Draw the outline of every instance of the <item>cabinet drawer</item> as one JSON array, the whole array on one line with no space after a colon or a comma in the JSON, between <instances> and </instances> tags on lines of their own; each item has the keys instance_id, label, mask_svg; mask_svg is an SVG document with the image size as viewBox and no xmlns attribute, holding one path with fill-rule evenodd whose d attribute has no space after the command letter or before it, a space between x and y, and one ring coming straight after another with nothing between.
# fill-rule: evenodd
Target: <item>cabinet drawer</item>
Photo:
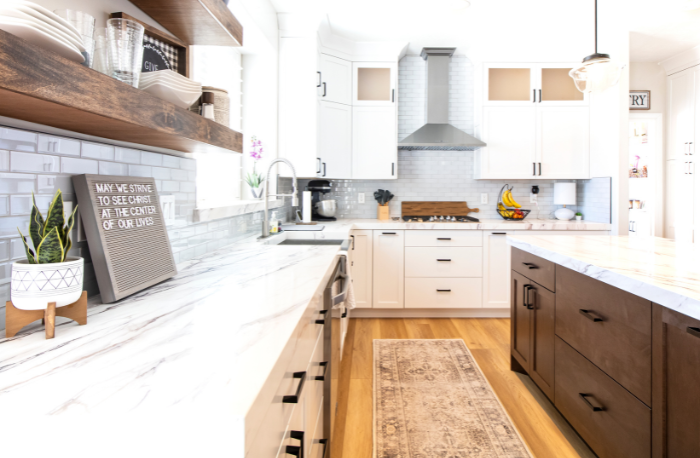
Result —
<instances>
[{"instance_id":1,"label":"cabinet drawer","mask_svg":"<svg viewBox=\"0 0 700 458\"><path fill-rule=\"evenodd\" d=\"M482 277L482 247L406 247L405 252L405 277L432 277L445 278L468 277Z\"/></svg>"},{"instance_id":2,"label":"cabinet drawer","mask_svg":"<svg viewBox=\"0 0 700 458\"><path fill-rule=\"evenodd\" d=\"M511 248L511 268L529 279L554 292L555 290L555 264L549 261L516 248Z\"/></svg>"},{"instance_id":3,"label":"cabinet drawer","mask_svg":"<svg viewBox=\"0 0 700 458\"><path fill-rule=\"evenodd\" d=\"M426 247L460 246L467 247L471 247L482 246L482 238L481 231L471 230L406 230L405 246Z\"/></svg>"},{"instance_id":4,"label":"cabinet drawer","mask_svg":"<svg viewBox=\"0 0 700 458\"><path fill-rule=\"evenodd\" d=\"M413 278L406 282L405 297L405 308L481 308L482 290L482 278Z\"/></svg>"},{"instance_id":5,"label":"cabinet drawer","mask_svg":"<svg viewBox=\"0 0 700 458\"><path fill-rule=\"evenodd\" d=\"M649 406L651 406L651 303L641 298L564 267L557 266L556 334L603 371Z\"/></svg>"},{"instance_id":6,"label":"cabinet drawer","mask_svg":"<svg viewBox=\"0 0 700 458\"><path fill-rule=\"evenodd\" d=\"M306 408L307 416L316 415L321 407L323 396L324 380L317 380L316 377L330 377L330 367L323 365L324 361L324 336L322 332L317 341L316 346L307 371L308 378L306 390ZM309 430L305 436L305 449L310 450L313 430ZM306 428L314 428L316 418L311 419L311 426L307 420Z\"/></svg>"},{"instance_id":7,"label":"cabinet drawer","mask_svg":"<svg viewBox=\"0 0 700 458\"><path fill-rule=\"evenodd\" d=\"M600 458L619 458L623 457L646 458L650 457L651 449L650 431L651 427L651 410L626 390L562 340L556 336L555 341L555 405L567 420ZM594 407L601 410L594 412Z\"/></svg>"},{"instance_id":8,"label":"cabinet drawer","mask_svg":"<svg viewBox=\"0 0 700 458\"><path fill-rule=\"evenodd\" d=\"M291 455L287 453L287 447L302 447L302 442L297 437L293 437L293 432L304 432L304 437L306 436L306 432L304 431L305 423L305 413L302 402L294 408L288 424L284 433L282 442L280 443L277 455L278 458L289 458Z\"/></svg>"}]
</instances>

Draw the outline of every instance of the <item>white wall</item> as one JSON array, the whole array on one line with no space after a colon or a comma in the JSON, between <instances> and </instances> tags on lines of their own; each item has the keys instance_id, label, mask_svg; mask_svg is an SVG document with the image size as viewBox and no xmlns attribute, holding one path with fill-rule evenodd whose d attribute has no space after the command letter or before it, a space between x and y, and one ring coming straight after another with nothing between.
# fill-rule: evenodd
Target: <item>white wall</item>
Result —
<instances>
[{"instance_id":1,"label":"white wall","mask_svg":"<svg viewBox=\"0 0 700 458\"><path fill-rule=\"evenodd\" d=\"M647 113L665 113L666 109L666 89L667 79L666 74L662 66L656 63L639 62L630 62L630 80L629 84L631 90L651 90L651 106L650 110L643 110Z\"/></svg>"}]
</instances>

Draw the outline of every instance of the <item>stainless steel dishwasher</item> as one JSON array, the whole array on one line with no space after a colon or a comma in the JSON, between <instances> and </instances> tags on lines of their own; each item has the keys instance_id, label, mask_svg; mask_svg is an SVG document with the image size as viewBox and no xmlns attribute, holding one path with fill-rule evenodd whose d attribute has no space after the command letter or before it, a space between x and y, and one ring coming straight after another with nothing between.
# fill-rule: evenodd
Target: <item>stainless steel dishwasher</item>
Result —
<instances>
[{"instance_id":1,"label":"stainless steel dishwasher","mask_svg":"<svg viewBox=\"0 0 700 458\"><path fill-rule=\"evenodd\" d=\"M324 436L326 440L323 458L333 458L333 440L336 421L338 397L338 387L341 357L341 318L346 312L344 307L333 308L345 302L350 282L350 278L347 273L347 257L339 254L334 271L324 291L324 307L326 318L324 328L324 359L329 362L331 376L324 379L324 405L323 409L324 421ZM349 240L341 245L341 251L347 252L349 245Z\"/></svg>"}]
</instances>

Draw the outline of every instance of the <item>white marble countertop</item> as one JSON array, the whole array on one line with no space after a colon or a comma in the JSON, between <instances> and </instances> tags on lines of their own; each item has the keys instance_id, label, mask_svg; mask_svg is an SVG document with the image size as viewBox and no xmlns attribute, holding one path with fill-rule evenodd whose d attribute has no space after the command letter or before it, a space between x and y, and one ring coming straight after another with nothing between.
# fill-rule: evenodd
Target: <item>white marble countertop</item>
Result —
<instances>
[{"instance_id":1,"label":"white marble countertop","mask_svg":"<svg viewBox=\"0 0 700 458\"><path fill-rule=\"evenodd\" d=\"M622 236L596 236L564 235L556 237L518 235L507 236L510 245L591 277L608 284L696 319L700 318L700 246L656 237L642 238Z\"/></svg>"},{"instance_id":2,"label":"white marble countertop","mask_svg":"<svg viewBox=\"0 0 700 458\"><path fill-rule=\"evenodd\" d=\"M26 328L13 338L0 337L0 410L6 418L66 415L76 418L101 415L147 418L166 415L183 422L197 412L197 420L215 418L229 429L241 425L312 298L324 285L338 251L338 246L276 246L263 244L253 238L178 265L178 276L113 304L101 304L98 297L90 300L87 326L80 326L59 318L55 339L45 341L43 327L39 323ZM313 233L316 238L346 238L352 229L609 230L610 225L598 223L531 220L520 222L489 220L478 223L412 223L372 220L341 220L325 224L325 231ZM230 448L236 447L227 434L220 439ZM13 434L13 429L3 428L5 434ZM213 448L216 442L210 439L208 443Z\"/></svg>"}]
</instances>

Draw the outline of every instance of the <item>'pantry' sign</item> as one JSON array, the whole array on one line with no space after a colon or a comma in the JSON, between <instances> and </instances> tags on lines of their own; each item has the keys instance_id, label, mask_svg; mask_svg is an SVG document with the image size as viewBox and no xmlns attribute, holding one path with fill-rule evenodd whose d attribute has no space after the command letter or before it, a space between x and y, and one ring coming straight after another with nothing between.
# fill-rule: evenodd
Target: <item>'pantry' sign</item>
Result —
<instances>
[{"instance_id":1,"label":"'pantry' sign","mask_svg":"<svg viewBox=\"0 0 700 458\"><path fill-rule=\"evenodd\" d=\"M146 178L94 175L78 175L72 177L83 225L103 302L113 302L171 277L177 273L159 201L154 178Z\"/></svg>"}]
</instances>

